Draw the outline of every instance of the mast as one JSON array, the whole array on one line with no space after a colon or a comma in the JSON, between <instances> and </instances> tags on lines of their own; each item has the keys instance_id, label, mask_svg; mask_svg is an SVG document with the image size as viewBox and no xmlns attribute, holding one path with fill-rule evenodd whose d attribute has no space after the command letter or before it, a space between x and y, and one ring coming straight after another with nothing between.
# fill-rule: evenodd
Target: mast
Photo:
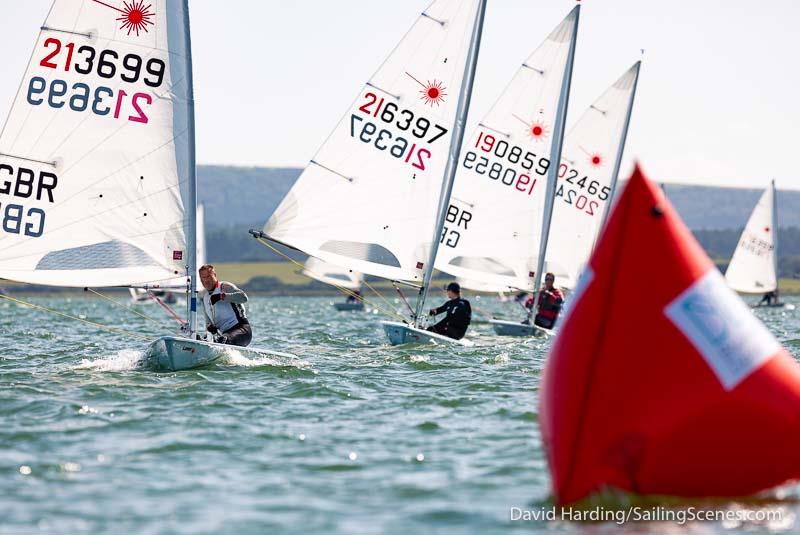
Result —
<instances>
[{"instance_id":1,"label":"mast","mask_svg":"<svg viewBox=\"0 0 800 535\"><path fill-rule=\"evenodd\" d=\"M641 60L635 64L636 72L633 84L633 89L629 101L627 112L619 146L611 179L610 191L604 211L600 229L604 227L610 211L611 204L613 200L617 184L620 167L626 141L629 126L632 114L632 110L635 98L637 87L641 62Z\"/></svg>"},{"instance_id":2,"label":"mast","mask_svg":"<svg viewBox=\"0 0 800 535\"><path fill-rule=\"evenodd\" d=\"M447 209L457 168L457 161L460 153L470 101L479 50L486 5L486 0L480 0L478 6L463 79L461 85L454 129L449 150L445 173L440 195L439 206L430 252L423 275L422 285L418 297L413 326L418 327L427 295L437 253L445 220L445 213Z\"/></svg>"},{"instance_id":3,"label":"mast","mask_svg":"<svg viewBox=\"0 0 800 535\"><path fill-rule=\"evenodd\" d=\"M188 205L187 209L188 225L188 234L187 238L188 250L188 264L187 269L188 273L187 300L189 304L189 337L194 338L197 331L197 191L196 164L195 135L194 93L193 88L192 56L188 0L183 0L184 31L185 41L188 115L188 167L189 171L188 184Z\"/></svg>"},{"instance_id":4,"label":"mast","mask_svg":"<svg viewBox=\"0 0 800 535\"><path fill-rule=\"evenodd\" d=\"M778 254L778 235L779 233L777 211L777 192L775 186L775 180L773 178L771 184L773 200L772 213L772 221L771 223L773 231L773 263L776 282L776 287L775 291L779 296Z\"/></svg>"},{"instance_id":5,"label":"mast","mask_svg":"<svg viewBox=\"0 0 800 535\"><path fill-rule=\"evenodd\" d=\"M568 58L563 77L561 93L558 103L553 140L550 153L551 161L548 170L548 177L541 237L534 282L534 305L528 312L528 319L530 319L536 304L538 293L541 283L544 266L555 195L557 188L558 170L560 166L566 114L569 96L580 13L580 4L574 8L575 14L575 25L571 40Z\"/></svg>"}]
</instances>

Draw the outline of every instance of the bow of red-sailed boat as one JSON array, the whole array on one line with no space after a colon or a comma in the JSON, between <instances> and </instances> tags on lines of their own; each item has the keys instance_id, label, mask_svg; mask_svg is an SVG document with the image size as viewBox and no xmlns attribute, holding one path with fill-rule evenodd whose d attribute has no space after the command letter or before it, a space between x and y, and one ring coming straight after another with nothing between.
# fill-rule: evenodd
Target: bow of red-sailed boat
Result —
<instances>
[{"instance_id":1,"label":"bow of red-sailed boat","mask_svg":"<svg viewBox=\"0 0 800 535\"><path fill-rule=\"evenodd\" d=\"M541 428L549 462L555 501L562 505L576 502L611 487L641 495L666 495L684 497L744 497L800 477L800 367L730 288L662 193L637 167L616 203L553 346L545 368L540 399Z\"/></svg>"}]
</instances>

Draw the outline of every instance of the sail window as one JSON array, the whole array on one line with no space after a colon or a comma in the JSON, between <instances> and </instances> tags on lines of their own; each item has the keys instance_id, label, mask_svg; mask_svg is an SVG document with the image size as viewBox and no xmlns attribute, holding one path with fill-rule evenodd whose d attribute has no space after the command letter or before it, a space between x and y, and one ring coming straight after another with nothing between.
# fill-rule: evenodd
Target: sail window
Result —
<instances>
[{"instance_id":1,"label":"sail window","mask_svg":"<svg viewBox=\"0 0 800 535\"><path fill-rule=\"evenodd\" d=\"M319 250L332 253L354 259L388 266L395 267L402 267L396 256L382 245L348 241L331 240L324 243Z\"/></svg>"}]
</instances>

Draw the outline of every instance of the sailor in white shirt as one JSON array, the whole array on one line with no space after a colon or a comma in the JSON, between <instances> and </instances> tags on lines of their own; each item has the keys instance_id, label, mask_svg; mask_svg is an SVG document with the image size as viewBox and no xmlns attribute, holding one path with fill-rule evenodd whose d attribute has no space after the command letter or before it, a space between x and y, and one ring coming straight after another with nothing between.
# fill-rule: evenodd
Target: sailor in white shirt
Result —
<instances>
[{"instance_id":1,"label":"sailor in white shirt","mask_svg":"<svg viewBox=\"0 0 800 535\"><path fill-rule=\"evenodd\" d=\"M219 280L213 265L207 264L200 267L199 272L201 283L206 291L202 294L203 308L206 321L206 330L215 336L215 340L220 343L241 346L248 346L252 339L252 330L246 315L244 304L248 301L247 295L232 283Z\"/></svg>"}]
</instances>

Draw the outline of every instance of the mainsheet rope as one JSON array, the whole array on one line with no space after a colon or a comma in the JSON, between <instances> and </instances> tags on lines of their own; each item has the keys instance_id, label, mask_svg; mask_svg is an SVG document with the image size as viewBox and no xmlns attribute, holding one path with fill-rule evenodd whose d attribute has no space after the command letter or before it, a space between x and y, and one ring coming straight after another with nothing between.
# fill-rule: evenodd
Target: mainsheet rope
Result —
<instances>
[{"instance_id":1,"label":"mainsheet rope","mask_svg":"<svg viewBox=\"0 0 800 535\"><path fill-rule=\"evenodd\" d=\"M150 342L157 339L151 337L98 323L65 313L40 305L38 305L8 296L0 294L0 298L25 306L51 313L60 316L71 319L108 331L126 335L134 338L138 338Z\"/></svg>"},{"instance_id":2,"label":"mainsheet rope","mask_svg":"<svg viewBox=\"0 0 800 535\"><path fill-rule=\"evenodd\" d=\"M85 291L92 293L114 304L122 307L127 309L131 312L149 321L160 324L161 322L142 313L136 310L132 307L123 303L117 301L108 296L102 294L91 288L85 287L84 290Z\"/></svg>"},{"instance_id":3,"label":"mainsheet rope","mask_svg":"<svg viewBox=\"0 0 800 535\"><path fill-rule=\"evenodd\" d=\"M115 300L110 297L100 293L91 288L86 287L84 290L92 293L117 305L127 309L137 315L145 319L161 325L161 321L145 315L134 308L121 302ZM163 308L166 313L173 319L182 325L187 322L181 318L165 303L149 290L147 290L147 295L159 305Z\"/></svg>"}]
</instances>

